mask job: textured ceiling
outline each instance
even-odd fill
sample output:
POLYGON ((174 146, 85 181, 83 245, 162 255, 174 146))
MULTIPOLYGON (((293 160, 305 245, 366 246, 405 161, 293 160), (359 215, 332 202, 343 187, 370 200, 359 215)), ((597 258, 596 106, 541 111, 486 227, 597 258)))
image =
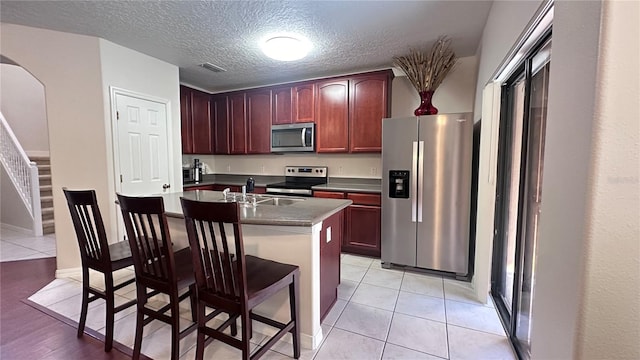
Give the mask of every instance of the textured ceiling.
POLYGON ((176 65, 180 68, 180 81, 213 92, 390 67, 393 56, 405 54, 411 47, 426 48, 440 35, 448 35, 458 56, 463 57, 475 54, 491 5, 491 1, 202 1, 9 1, 1 0, 0 5, 0 20, 4 22, 100 37, 176 65), (314 44, 311 53, 304 59, 293 62, 280 62, 264 57, 258 42, 267 35, 293 31, 306 37, 314 44), (197 65, 208 61, 227 70, 223 73, 213 73, 197 65))

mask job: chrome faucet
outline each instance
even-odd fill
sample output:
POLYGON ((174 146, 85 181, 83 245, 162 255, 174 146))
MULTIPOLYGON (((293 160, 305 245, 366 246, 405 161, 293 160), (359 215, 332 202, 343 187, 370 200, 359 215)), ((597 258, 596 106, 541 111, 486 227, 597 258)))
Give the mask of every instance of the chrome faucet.
POLYGON ((226 200, 228 195, 230 191, 230 188, 226 188, 222 191, 223 195, 223 199, 226 200))

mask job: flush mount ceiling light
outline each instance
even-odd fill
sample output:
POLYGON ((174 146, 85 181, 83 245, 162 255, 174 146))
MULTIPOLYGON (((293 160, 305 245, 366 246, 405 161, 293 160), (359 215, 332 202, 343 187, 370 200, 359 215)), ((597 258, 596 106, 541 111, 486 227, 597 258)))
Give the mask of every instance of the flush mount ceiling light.
POLYGON ((282 61, 292 61, 304 58, 311 49, 311 45, 309 41, 301 37, 286 35, 281 35, 268 38, 262 44, 262 50, 268 57, 282 61))

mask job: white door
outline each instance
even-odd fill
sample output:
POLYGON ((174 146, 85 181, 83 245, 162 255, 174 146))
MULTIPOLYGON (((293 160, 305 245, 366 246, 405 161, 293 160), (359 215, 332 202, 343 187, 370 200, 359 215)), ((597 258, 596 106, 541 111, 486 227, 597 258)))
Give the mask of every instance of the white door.
POLYGON ((167 113, 166 104, 116 93, 115 97, 117 124, 117 150, 119 166, 120 193, 127 195, 137 195, 158 194, 168 191, 170 184, 170 177, 167 130, 167 113))

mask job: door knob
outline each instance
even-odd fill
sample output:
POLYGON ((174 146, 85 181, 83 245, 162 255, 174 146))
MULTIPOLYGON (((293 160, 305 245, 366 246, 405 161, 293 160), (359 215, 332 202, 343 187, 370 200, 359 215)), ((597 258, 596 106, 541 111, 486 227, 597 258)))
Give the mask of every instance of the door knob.
POLYGON ((166 189, 170 188, 170 184, 163 184, 162 188, 166 190, 166 189))

